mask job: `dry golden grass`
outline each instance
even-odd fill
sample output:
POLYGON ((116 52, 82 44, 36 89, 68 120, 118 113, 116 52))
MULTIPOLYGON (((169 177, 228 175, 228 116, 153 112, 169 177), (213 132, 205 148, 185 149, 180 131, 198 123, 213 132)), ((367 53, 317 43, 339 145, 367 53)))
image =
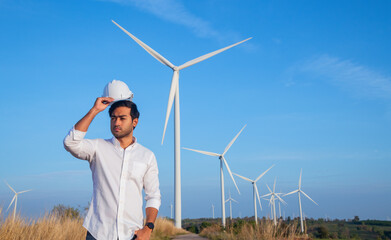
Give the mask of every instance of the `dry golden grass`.
POLYGON ((286 225, 281 222, 279 222, 276 227, 271 220, 261 220, 257 226, 246 222, 239 226, 228 225, 224 232, 220 225, 213 225, 202 230, 200 234, 202 236, 212 240, 252 240, 285 239, 310 239, 300 234, 300 230, 297 226, 297 224, 286 225))
POLYGON ((18 215, 14 220, 13 217, 9 217, 3 221, 1 219, 0 226, 0 239, 5 240, 12 240, 23 239, 30 240, 53 239, 62 239, 66 240, 71 239, 85 239, 86 234, 86 230, 82 226, 83 219, 61 219, 53 215, 47 215, 47 216, 40 218, 37 220, 30 220, 22 218, 18 215))
MULTIPOLYGON (((5 220, 2 214, 2 208, 0 208, 0 240, 50 240, 54 239, 59 240, 84 240, 86 236, 86 230, 82 227, 83 219, 62 218, 55 215, 47 215, 36 220, 25 219, 19 216, 14 219, 11 215, 5 220)), ((188 233, 184 230, 175 228, 173 223, 167 219, 157 218, 155 225, 155 229, 152 234, 151 239, 152 240, 170 239, 174 235, 188 233)))
POLYGON ((188 232, 182 229, 179 229, 174 226, 173 222, 165 218, 157 218, 156 222, 155 223, 155 228, 152 234, 151 239, 152 240, 169 239, 173 236, 181 234, 187 234, 188 232))

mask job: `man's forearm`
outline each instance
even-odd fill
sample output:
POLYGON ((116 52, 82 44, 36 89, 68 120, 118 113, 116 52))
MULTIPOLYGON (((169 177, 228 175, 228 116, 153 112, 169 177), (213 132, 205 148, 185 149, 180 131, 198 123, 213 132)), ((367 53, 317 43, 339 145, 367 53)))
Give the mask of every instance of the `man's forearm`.
POLYGON ((147 207, 146 210, 146 222, 150 222, 155 223, 156 217, 157 219, 158 210, 156 208, 152 207, 147 207))
POLYGON ((79 131, 86 132, 87 132, 88 129, 91 123, 95 117, 99 112, 93 108, 86 114, 86 115, 75 124, 75 129, 79 131))
MULTIPOLYGON (((142 229, 138 230, 135 231, 136 238, 135 239, 145 240, 149 240, 152 233, 152 229, 147 226, 144 226, 142 229)), ((154 224, 158 213, 158 210, 155 208, 151 207, 147 207, 146 210, 146 223, 150 222, 154 224)))

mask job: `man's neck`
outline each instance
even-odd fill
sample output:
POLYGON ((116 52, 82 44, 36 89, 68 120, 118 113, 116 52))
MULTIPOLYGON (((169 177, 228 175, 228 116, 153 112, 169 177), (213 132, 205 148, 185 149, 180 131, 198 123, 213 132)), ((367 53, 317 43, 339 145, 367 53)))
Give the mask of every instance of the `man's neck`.
POLYGON ((133 136, 131 133, 130 135, 122 138, 116 138, 120 144, 120 146, 124 149, 125 149, 131 145, 134 141, 133 136))

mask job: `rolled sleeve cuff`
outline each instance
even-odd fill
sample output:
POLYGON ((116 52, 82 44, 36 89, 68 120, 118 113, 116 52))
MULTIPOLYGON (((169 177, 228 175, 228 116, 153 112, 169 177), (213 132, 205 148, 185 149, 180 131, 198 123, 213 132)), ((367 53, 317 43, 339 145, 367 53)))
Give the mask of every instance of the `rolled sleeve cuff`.
POLYGON ((161 201, 157 199, 149 199, 146 203, 146 208, 151 207, 156 208, 158 211, 161 204, 161 201))
POLYGON ((70 134, 72 137, 72 139, 77 141, 78 140, 83 140, 86 134, 86 132, 83 132, 75 129, 75 127, 73 127, 70 132, 70 134))

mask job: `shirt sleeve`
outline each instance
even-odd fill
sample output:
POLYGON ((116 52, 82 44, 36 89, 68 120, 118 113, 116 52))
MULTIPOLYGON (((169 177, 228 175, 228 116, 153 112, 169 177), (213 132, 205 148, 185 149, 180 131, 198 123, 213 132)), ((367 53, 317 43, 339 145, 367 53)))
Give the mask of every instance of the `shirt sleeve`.
POLYGON ((149 164, 148 163, 148 168, 145 175, 144 176, 144 188, 145 192, 146 208, 151 207, 156 208, 158 211, 161 204, 161 196, 159 187, 158 170, 157 162, 155 157, 152 153, 152 158, 149 164))
POLYGON ((64 148, 74 156, 74 157, 91 162, 94 158, 96 150, 96 141, 88 139, 83 139, 87 132, 84 132, 77 130, 73 127, 65 138, 63 142, 64 144, 64 148))

